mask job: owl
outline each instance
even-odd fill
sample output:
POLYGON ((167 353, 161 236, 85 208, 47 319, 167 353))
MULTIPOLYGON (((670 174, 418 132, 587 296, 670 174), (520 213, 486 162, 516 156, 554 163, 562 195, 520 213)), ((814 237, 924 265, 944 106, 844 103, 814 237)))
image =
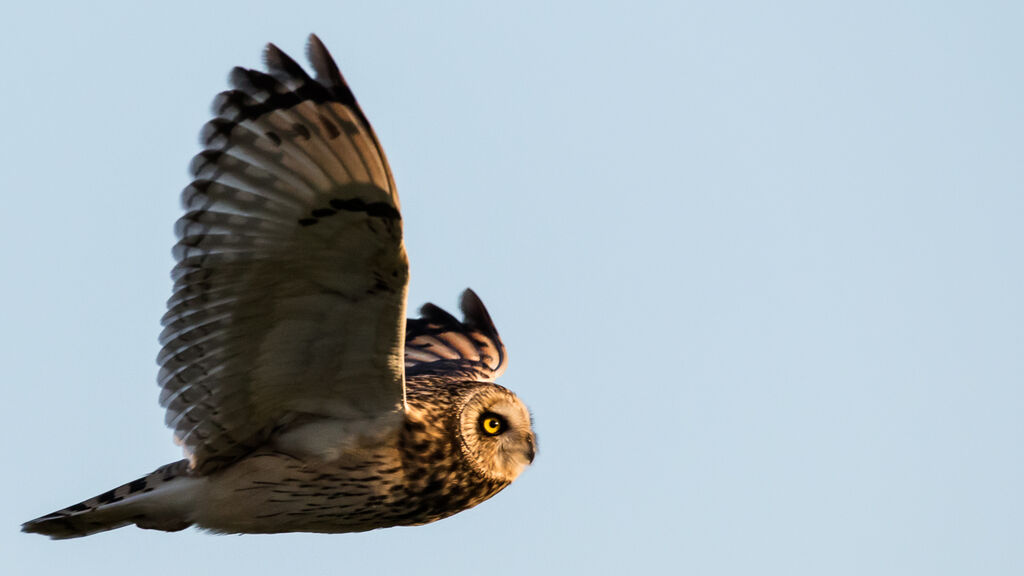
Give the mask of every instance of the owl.
POLYGON ((201 131, 203 150, 190 164, 194 180, 181 194, 185 214, 176 223, 174 287, 162 325, 158 380, 167 421, 187 458, 90 499, 25 523, 22 530, 59 539, 79 537, 132 524, 142 528, 175 531, 194 526, 217 533, 350 532, 433 522, 479 504, 509 485, 534 459, 537 445, 529 411, 517 396, 494 382, 506 367, 506 350, 485 307, 475 293, 466 289, 461 298, 462 320, 429 303, 416 319, 405 319, 408 265, 402 238, 402 216, 391 172, 380 143, 329 53, 316 36, 310 36, 307 51, 314 77, 272 43, 265 50, 266 73, 237 67, 228 76, 232 88, 216 96, 213 118, 201 131))

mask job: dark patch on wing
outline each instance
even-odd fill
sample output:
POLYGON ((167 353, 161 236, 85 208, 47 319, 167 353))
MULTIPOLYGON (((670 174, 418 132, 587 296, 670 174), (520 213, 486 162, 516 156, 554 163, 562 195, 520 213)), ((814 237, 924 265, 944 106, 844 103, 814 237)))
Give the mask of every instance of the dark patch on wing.
POLYGON ((96 497, 96 501, 103 504, 115 503, 124 499, 116 496, 116 489, 112 489, 96 497))
POLYGON ((213 141, 219 137, 229 138, 231 132, 236 125, 235 123, 219 118, 214 118, 204 125, 201 135, 202 144, 206 146, 210 145, 213 141))
MULTIPOLYGON (((229 123, 235 124, 259 118, 274 111, 290 109, 307 101, 316 104, 332 102, 341 104, 351 109, 355 116, 366 126, 371 126, 348 87, 340 75, 328 86, 308 78, 293 78, 304 83, 289 91, 272 76, 255 70, 238 68, 234 71, 232 79, 236 81, 243 81, 269 93, 265 100, 258 102, 242 90, 236 89, 222 92, 219 97, 219 107, 214 111, 229 123), (223 116, 232 106, 237 111, 231 118, 223 116)), ((308 138, 310 134, 306 126, 296 123, 292 128, 302 136, 308 138)), ((331 133, 331 128, 324 127, 331 133)), ((337 127, 332 127, 339 133, 337 127)))
POLYGON ((392 205, 386 202, 367 202, 358 198, 347 199, 334 198, 329 201, 330 208, 316 208, 311 211, 311 216, 297 220, 301 226, 309 226, 315 224, 321 219, 335 215, 338 211, 353 212, 361 212, 373 217, 391 220, 401 220, 401 216, 398 210, 392 205))
POLYGON ((368 203, 358 198, 349 199, 347 200, 336 198, 329 201, 329 205, 336 210, 351 211, 359 211, 364 212, 373 217, 376 217, 395 220, 401 220, 401 216, 399 212, 392 204, 385 202, 372 202, 368 203))
POLYGON ((147 483, 145 477, 133 481, 128 484, 129 493, 133 493, 141 491, 147 487, 147 483))
POLYGON ((338 128, 331 120, 320 113, 318 113, 318 118, 321 123, 326 131, 329 139, 333 140, 340 136, 340 131, 338 128))
POLYGON ((304 125, 300 123, 294 123, 292 127, 295 132, 301 137, 306 140, 310 139, 312 135, 308 128, 304 125))

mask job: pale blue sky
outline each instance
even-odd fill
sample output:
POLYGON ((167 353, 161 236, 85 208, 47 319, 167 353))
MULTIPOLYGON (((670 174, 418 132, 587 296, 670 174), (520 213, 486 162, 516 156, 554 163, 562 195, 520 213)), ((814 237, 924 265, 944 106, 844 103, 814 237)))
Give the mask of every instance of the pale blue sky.
POLYGON ((1024 5, 1018 2, 890 2, 514 3, 516 8, 429 3, 274 2, 19 4, 5 7, 0 32, 5 65, 0 101, 0 187, 3 197, 0 363, 5 366, 0 571, 5 574, 599 574, 791 575, 1024 574, 1024 303, 1024 5), (155 383, 158 321, 170 291, 172 228, 199 129, 231 65, 260 66, 262 45, 271 40, 299 58, 308 32, 317 32, 334 54, 385 145, 402 197, 412 269, 411 306, 430 300, 452 309, 462 288, 473 286, 487 302, 510 351, 511 367, 502 381, 532 406, 542 447, 535 465, 509 489, 478 508, 429 526, 349 535, 218 536, 125 529, 65 543, 18 533, 20 522, 106 490, 180 456, 162 422, 155 383))

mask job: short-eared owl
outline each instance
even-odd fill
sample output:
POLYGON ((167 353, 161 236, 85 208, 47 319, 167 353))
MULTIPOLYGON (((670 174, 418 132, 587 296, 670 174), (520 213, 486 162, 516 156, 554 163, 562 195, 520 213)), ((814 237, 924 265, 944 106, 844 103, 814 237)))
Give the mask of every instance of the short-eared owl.
POLYGON ((219 94, 212 105, 215 116, 201 131, 203 150, 190 164, 194 179, 181 196, 186 213, 176 223, 174 290, 162 321, 159 382, 166 420, 188 457, 91 499, 25 523, 22 530, 64 539, 129 525, 174 532, 192 525, 224 533, 350 532, 436 521, 478 504, 507 486, 532 462, 537 447, 528 410, 514 394, 493 382, 505 369, 506 351, 483 304, 470 289, 461 296, 462 321, 428 303, 418 319, 405 320, 408 267, 396 188, 381 146, 331 56, 316 36, 309 37, 308 52, 315 78, 271 43, 265 50, 268 73, 236 67, 229 76, 232 89, 219 94))

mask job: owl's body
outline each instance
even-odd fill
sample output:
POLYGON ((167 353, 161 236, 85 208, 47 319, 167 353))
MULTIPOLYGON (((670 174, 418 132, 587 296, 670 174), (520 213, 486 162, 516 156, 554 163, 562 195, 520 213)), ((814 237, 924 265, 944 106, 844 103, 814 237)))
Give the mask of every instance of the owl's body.
POLYGON ((217 116, 201 133, 206 150, 193 161, 194 182, 182 193, 187 212, 177 225, 175 287, 161 336, 161 402, 187 458, 89 500, 25 523, 22 530, 69 539, 127 525, 170 531, 193 526, 222 533, 351 532, 436 521, 480 503, 506 487, 532 462, 536 446, 528 410, 514 394, 493 382, 505 369, 506 352, 488 313, 472 290, 462 296, 463 321, 428 303, 418 319, 404 319, 407 268, 397 196, 382 149, 331 58, 315 36, 308 51, 317 75, 315 80, 272 44, 265 53, 270 74, 236 68, 230 77, 235 89, 220 95, 213 106, 217 116))
POLYGON ((421 376, 408 380, 408 407, 399 427, 381 427, 377 422, 358 430, 350 429, 346 445, 321 445, 321 432, 333 423, 320 420, 296 424, 232 466, 211 475, 192 475, 187 459, 169 464, 138 480, 84 502, 32 521, 33 529, 59 538, 79 536, 132 523, 148 528, 175 531, 194 525, 214 532, 237 533, 317 532, 324 533, 355 532, 385 527, 423 524, 442 519, 481 503, 505 487, 532 458, 532 452, 510 460, 507 476, 492 475, 477 469, 458 442, 458 408, 469 397, 482 394, 513 399, 512 393, 494 384, 421 376))

